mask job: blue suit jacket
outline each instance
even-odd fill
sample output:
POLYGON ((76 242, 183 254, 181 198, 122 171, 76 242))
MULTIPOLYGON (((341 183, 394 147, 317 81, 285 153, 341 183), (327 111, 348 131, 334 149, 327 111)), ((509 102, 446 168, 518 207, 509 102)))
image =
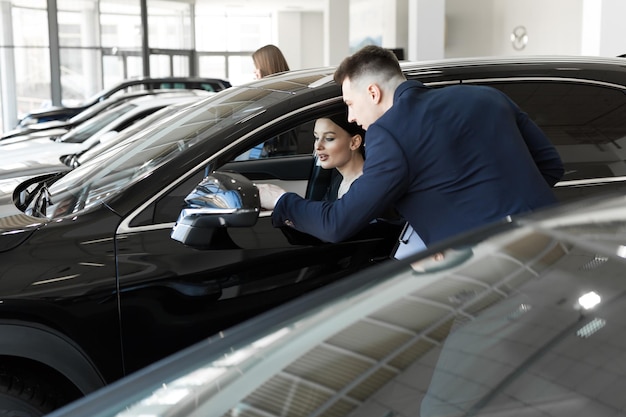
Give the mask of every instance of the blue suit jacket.
POLYGON ((326 241, 335 242, 347 239, 392 205, 410 223, 427 245, 482 225, 502 219, 509 215, 530 211, 557 202, 551 188, 564 175, 560 157, 545 135, 513 101, 498 90, 483 86, 458 85, 434 89, 415 81, 405 81, 395 90, 393 106, 366 131, 366 159, 362 176, 353 183, 348 193, 335 202, 322 202, 306 200, 293 193, 287 193, 279 199, 272 215, 273 225, 280 226, 288 225, 326 241))

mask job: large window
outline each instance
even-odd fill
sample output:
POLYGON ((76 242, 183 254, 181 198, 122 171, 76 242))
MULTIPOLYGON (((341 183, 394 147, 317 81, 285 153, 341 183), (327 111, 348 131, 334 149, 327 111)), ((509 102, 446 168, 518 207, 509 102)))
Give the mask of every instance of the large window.
POLYGON ((187 76, 194 75, 227 79, 234 85, 252 81, 253 74, 252 52, 265 44, 274 43, 274 14, 266 9, 216 7, 215 3, 207 0, 147 0, 149 70, 144 67, 144 48, 146 41, 142 23, 142 2, 138 0, 56 0, 56 22, 58 37, 58 79, 55 52, 49 48, 56 45, 56 39, 48 39, 48 25, 55 20, 49 13, 47 0, 0 0, 0 96, 2 100, 0 126, 2 133, 13 128, 21 117, 34 110, 54 104, 75 105, 124 79, 148 74, 152 76, 187 76))
POLYGON ((151 0, 147 1, 148 9, 149 44, 150 48, 160 48, 189 50, 193 49, 193 34, 190 29, 192 20, 191 15, 191 6, 189 3, 177 1, 151 0))
POLYGON ((196 47, 199 57, 199 75, 214 77, 224 73, 233 85, 244 83, 252 80, 254 68, 251 57, 252 52, 262 46, 273 42, 272 31, 272 14, 266 11, 217 9, 214 5, 200 3, 196 7, 196 47))
POLYGON ((100 42, 98 27, 98 4, 96 0, 57 0, 58 11, 57 15, 60 52, 60 69, 62 100, 64 105, 76 105, 86 98, 94 94, 101 89, 101 56, 99 48, 100 42))
POLYGON ((100 9, 99 22, 103 52, 102 87, 107 88, 126 78, 143 75, 143 65, 141 57, 142 39, 141 8, 138 0, 123 1, 117 0, 99 0, 100 9))
POLYGON ((50 78, 48 26, 45 0, 14 0, 10 1, 1 1, 2 27, 12 27, 12 33, 2 30, 0 42, 3 58, 2 62, 3 72, 3 85, 13 83, 15 90, 17 110, 18 115, 31 109, 49 104, 50 78), (12 64, 12 68, 8 68, 7 64, 12 64))

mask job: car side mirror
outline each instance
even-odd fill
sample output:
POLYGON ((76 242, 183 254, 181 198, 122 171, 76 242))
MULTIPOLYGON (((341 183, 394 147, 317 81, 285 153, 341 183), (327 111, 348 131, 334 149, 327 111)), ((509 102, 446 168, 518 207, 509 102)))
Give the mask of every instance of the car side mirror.
POLYGON ((171 238, 189 246, 205 247, 210 246, 214 231, 219 228, 232 227, 250 227, 256 224, 260 210, 260 199, 258 190, 251 181, 244 176, 234 172, 214 172, 203 180, 185 199, 187 207, 182 210, 171 232, 171 238))

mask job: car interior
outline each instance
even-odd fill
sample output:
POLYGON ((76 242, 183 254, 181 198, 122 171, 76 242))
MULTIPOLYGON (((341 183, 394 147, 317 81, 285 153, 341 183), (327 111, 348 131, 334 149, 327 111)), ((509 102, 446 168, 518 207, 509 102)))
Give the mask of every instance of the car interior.
MULTIPOLYGON (((242 149, 232 151, 229 161, 221 166, 217 171, 233 171, 243 175, 254 183, 271 183, 279 186, 289 192, 293 192, 303 197, 314 200, 322 200, 335 176, 341 174, 335 169, 325 169, 318 165, 314 153, 314 137, 313 133, 315 120, 310 118, 285 131, 280 131, 275 136, 258 138, 255 145, 251 148, 247 140, 248 146, 242 149)), ((387 258, 391 257, 405 221, 391 211, 389 217, 378 218, 353 239, 383 238, 386 243, 387 258)), ((323 243, 316 238, 287 228, 283 228, 288 240, 293 244, 319 245, 323 243)), ((267 217, 271 216, 271 211, 262 211, 259 216, 267 217)))

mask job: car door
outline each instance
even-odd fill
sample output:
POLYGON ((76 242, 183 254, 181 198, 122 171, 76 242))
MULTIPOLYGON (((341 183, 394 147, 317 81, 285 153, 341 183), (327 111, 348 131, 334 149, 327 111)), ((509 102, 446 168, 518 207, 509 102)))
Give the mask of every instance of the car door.
POLYGON ((129 223, 129 230, 119 229, 116 241, 124 356, 127 371, 132 371, 207 336, 226 330, 233 325, 270 308, 334 281, 368 265, 388 258, 403 224, 393 222, 373 226, 351 240, 336 244, 329 244, 289 228, 272 227, 270 212, 262 212, 252 227, 224 227, 213 229, 210 244, 202 248, 186 246, 170 237, 175 220, 185 205, 185 198, 214 167, 223 172, 234 171, 245 176, 252 182, 271 182, 304 196, 311 193, 310 179, 318 170, 313 155, 313 119, 284 122, 279 128, 251 135, 245 141, 210 161, 205 169, 199 169, 187 179, 146 208, 129 223), (269 151, 262 158, 259 151, 263 146, 269 151))

